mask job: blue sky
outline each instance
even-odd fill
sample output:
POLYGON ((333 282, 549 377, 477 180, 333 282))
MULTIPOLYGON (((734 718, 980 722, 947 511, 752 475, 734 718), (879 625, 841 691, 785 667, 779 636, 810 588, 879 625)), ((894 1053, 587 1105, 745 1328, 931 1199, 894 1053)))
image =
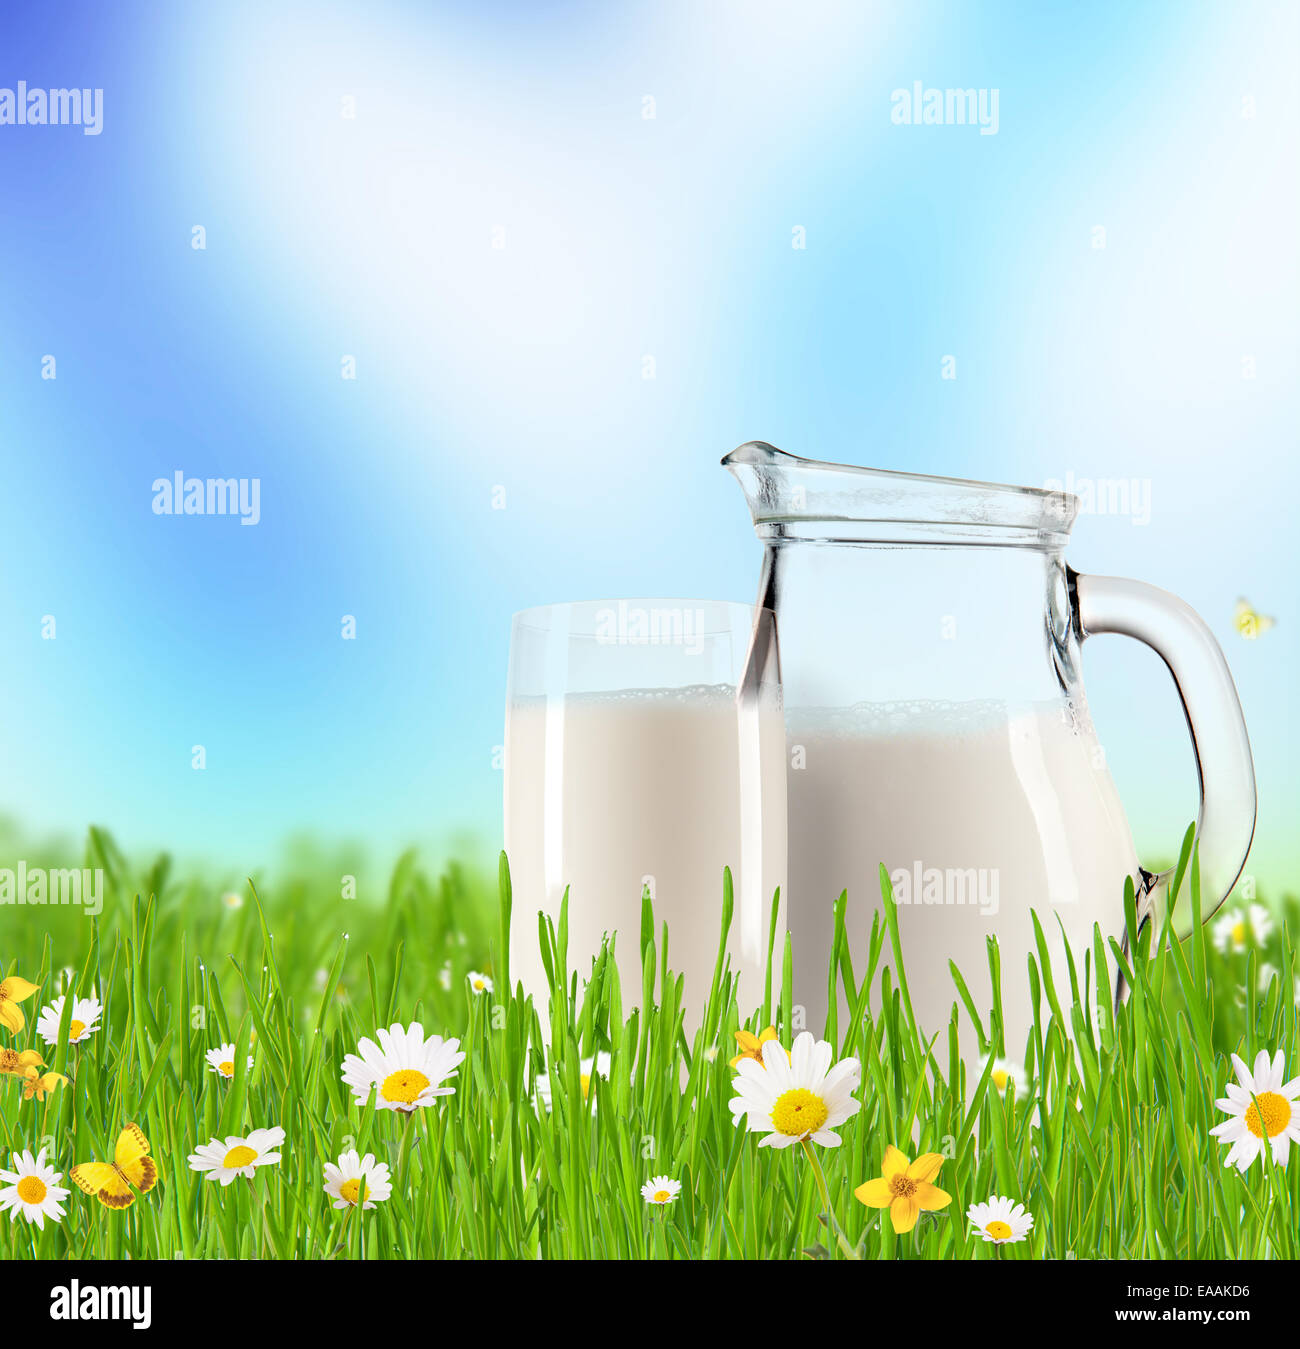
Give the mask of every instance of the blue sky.
MULTIPOLYGON (((1135 575, 1176 591, 1203 613, 1228 651, 1254 738, 1262 810, 1254 865, 1263 876, 1295 878, 1297 617, 1294 606, 1297 392, 1296 11, 1288 6, 906 4, 362 5, 294 4, 6 10, 0 85, 103 88, 104 129, 1 126, 0 439, 6 506, 0 612, 0 809, 37 834, 107 823, 131 850, 161 847, 253 865, 295 833, 364 840, 375 849, 499 840, 502 713, 510 613, 533 604, 624 593, 753 599, 759 555, 739 493, 716 461, 752 437, 813 457, 1003 481, 1126 477, 1150 484, 1152 518, 1083 517, 1069 556, 1079 569, 1135 575), (261 522, 154 515, 151 483, 175 473, 261 479, 261 522), (999 128, 894 125, 891 92, 923 85, 999 90, 999 128), (1254 644, 1232 630, 1238 594, 1279 621, 1254 644)), ((1194 810, 1194 773, 1175 695, 1155 657, 1112 638, 1086 648, 1087 689, 1142 850, 1161 850, 1194 810)))

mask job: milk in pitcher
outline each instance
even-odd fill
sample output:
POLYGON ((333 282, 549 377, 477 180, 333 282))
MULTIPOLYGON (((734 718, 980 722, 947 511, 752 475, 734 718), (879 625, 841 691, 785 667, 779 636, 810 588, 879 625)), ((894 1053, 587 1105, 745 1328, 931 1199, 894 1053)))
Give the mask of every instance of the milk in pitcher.
MULTIPOLYGON (((1019 1058, 1032 1023, 1025 958, 1036 949, 1030 911, 1036 911, 1049 944, 1057 987, 1069 981, 1057 920, 1064 928, 1080 970, 1097 921, 1106 936, 1123 931, 1123 882, 1140 871, 1121 803, 1082 707, 1054 704, 1014 708, 992 701, 865 704, 845 709, 795 710, 790 714, 789 835, 790 907, 796 999, 807 1003, 807 1026, 819 1032, 825 1018, 832 903, 847 888, 847 926, 857 977, 861 977, 873 910, 880 906, 879 864, 890 873, 898 910, 904 964, 920 1030, 946 1047, 946 1026, 957 994, 948 961, 960 969, 987 1030, 991 991, 986 940, 996 934, 1000 948, 1007 1052, 1019 1058)), ((976 1039, 963 1009, 961 1047, 968 1066, 978 1062, 976 1039)))

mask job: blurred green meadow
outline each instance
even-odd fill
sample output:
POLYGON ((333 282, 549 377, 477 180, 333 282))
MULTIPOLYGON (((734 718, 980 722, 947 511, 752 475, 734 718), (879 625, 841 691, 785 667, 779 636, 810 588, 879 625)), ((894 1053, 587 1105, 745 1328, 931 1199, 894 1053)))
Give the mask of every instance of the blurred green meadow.
MULTIPOLYGON (((861 1060, 860 1110, 840 1128, 841 1148, 770 1150, 732 1121, 735 1032, 772 1025, 790 1046, 789 947, 773 946, 774 978, 761 1007, 740 1007, 721 946, 700 1031, 687 1039, 670 938, 646 902, 639 937, 578 971, 569 966, 565 926, 513 911, 507 866, 426 870, 412 853, 399 860, 383 898, 354 899, 325 860, 267 883, 213 884, 174 872, 166 856, 136 868, 101 829, 89 831, 83 857, 26 855, 28 866, 102 868, 104 908, 94 919, 75 907, 0 906, 0 973, 37 983, 20 1032, 0 1028, 0 1049, 37 1049, 66 1083, 26 1100, 18 1076, 0 1076, 0 1146, 41 1149, 71 1191, 62 1222, 0 1221, 3 1257, 216 1258, 1092 1258, 1296 1257, 1300 1164, 1224 1168, 1214 1103, 1232 1074, 1227 1055, 1283 1051, 1287 1078, 1300 1074, 1296 1019, 1296 900, 1238 901, 1180 945, 1136 919, 1130 894, 1128 955, 1101 937, 1056 969, 1040 953, 1008 969, 990 942, 994 984, 1029 979, 1037 1014, 1026 1045, 1001 1045, 996 1007, 977 1007, 956 980, 952 1022, 926 1044, 913 1023, 887 879, 870 934, 845 943, 840 901, 831 971, 854 1014, 823 1029, 836 1055, 861 1060), (466 1052, 451 1094, 407 1116, 357 1102, 340 1078, 341 1060, 382 1027, 416 1020, 466 1052), (903 1235, 853 1191, 876 1176, 887 1146, 945 1157, 936 1182, 954 1201, 903 1235), (107 1160, 126 1121, 147 1133, 162 1179, 128 1209, 114 1211, 69 1185, 72 1164, 107 1160), (287 1133, 281 1161, 223 1188, 187 1167, 186 1156, 207 1140, 278 1125, 287 1133), (351 1147, 389 1163, 393 1195, 370 1211, 333 1209, 321 1168, 351 1147), (83 1042, 47 1047, 34 1030, 40 1009, 65 990, 104 1002, 99 1029, 83 1042), (510 989, 507 932, 515 921, 541 942, 553 989, 547 1008, 510 989), (988 1246, 973 1232, 965 1210, 997 1193, 1024 1204, 1036 1221, 1023 1243, 988 1246), (622 1007, 614 960, 641 967, 645 1014, 622 1007), (663 1207, 643 1201, 641 1187, 657 1174, 681 1181, 681 1195, 663 1207), (957 1019, 975 1024, 985 1055, 969 1064, 958 1055, 957 1019), (213 1072, 204 1055, 224 1042, 236 1045, 233 1079, 213 1072), (1107 948, 1132 987, 1115 1013, 1107 948), (1014 1061, 1016 1082, 998 1089, 994 1057, 1014 1061), (495 992, 472 993, 469 972, 490 974, 495 992), (535 1080, 547 1072, 549 1109, 535 1080)), ((1199 886, 1188 838, 1177 872, 1178 903, 1199 910, 1199 886)), ((730 878, 719 878, 720 935, 731 920, 730 878)))

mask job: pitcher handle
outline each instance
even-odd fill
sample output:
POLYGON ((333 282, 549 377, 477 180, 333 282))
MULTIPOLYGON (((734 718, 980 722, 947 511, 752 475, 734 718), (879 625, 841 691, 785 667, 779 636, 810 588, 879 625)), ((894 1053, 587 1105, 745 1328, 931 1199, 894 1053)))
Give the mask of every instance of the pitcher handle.
MULTIPOLYGON (((1200 800, 1195 837, 1199 846, 1203 921, 1225 901, 1241 872, 1253 838, 1256 815, 1256 788, 1251 750, 1237 692, 1221 648, 1206 624, 1187 603, 1160 588, 1130 579, 1068 573, 1075 627, 1081 641, 1099 632, 1133 636, 1156 652, 1170 671, 1183 706, 1198 772, 1200 800)), ((1145 914, 1149 917, 1167 893, 1171 871, 1147 877, 1145 914)), ((1190 900, 1183 900, 1172 926, 1179 939, 1188 936, 1192 925, 1190 900)))

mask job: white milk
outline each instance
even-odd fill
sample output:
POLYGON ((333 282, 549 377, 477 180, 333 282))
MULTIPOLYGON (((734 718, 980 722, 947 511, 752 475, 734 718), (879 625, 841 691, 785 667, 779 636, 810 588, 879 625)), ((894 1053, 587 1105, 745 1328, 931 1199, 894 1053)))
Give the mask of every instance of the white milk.
MULTIPOLYGON (((940 1032, 935 1055, 947 1066, 947 1022, 957 993, 947 965, 950 958, 960 968, 986 1027, 992 998, 985 939, 996 933, 1000 947, 1007 1051, 1019 1059, 1032 1023, 1026 956, 1035 949, 1030 910, 1033 905, 1050 943, 1054 977, 1064 1005, 1069 999, 1068 969, 1059 945, 1058 917, 1068 935, 1080 975, 1095 921, 1107 936, 1123 932, 1123 880, 1139 870, 1127 822, 1085 710, 1055 703, 1012 713, 997 703, 897 703, 789 714, 789 919, 794 951, 795 1001, 806 1004, 809 1028, 819 1032, 824 1022, 833 901, 848 888, 847 922, 856 977, 862 977, 872 912, 881 905, 877 865, 883 862, 895 880, 903 958, 917 1020, 927 1039, 940 1032)), ((969 1067, 976 1063, 977 1044, 963 1008, 961 1047, 969 1067)), ((887 943, 882 963, 892 963, 887 943)))
POLYGON ((779 698, 770 692, 741 711, 730 685, 515 700, 507 709, 505 832, 513 886, 511 972, 537 1000, 545 1021, 547 983, 539 949, 536 912, 542 908, 557 921, 565 886, 570 889, 568 968, 586 979, 604 933, 615 933, 625 1015, 642 1000, 639 940, 642 885, 652 887, 657 939, 668 922, 670 968, 684 975, 687 1034, 698 1028, 710 989, 721 927, 723 867, 732 867, 736 901, 729 946, 733 969, 739 973, 741 1007, 757 1007, 762 1001, 772 891, 784 881, 785 737, 779 698))

